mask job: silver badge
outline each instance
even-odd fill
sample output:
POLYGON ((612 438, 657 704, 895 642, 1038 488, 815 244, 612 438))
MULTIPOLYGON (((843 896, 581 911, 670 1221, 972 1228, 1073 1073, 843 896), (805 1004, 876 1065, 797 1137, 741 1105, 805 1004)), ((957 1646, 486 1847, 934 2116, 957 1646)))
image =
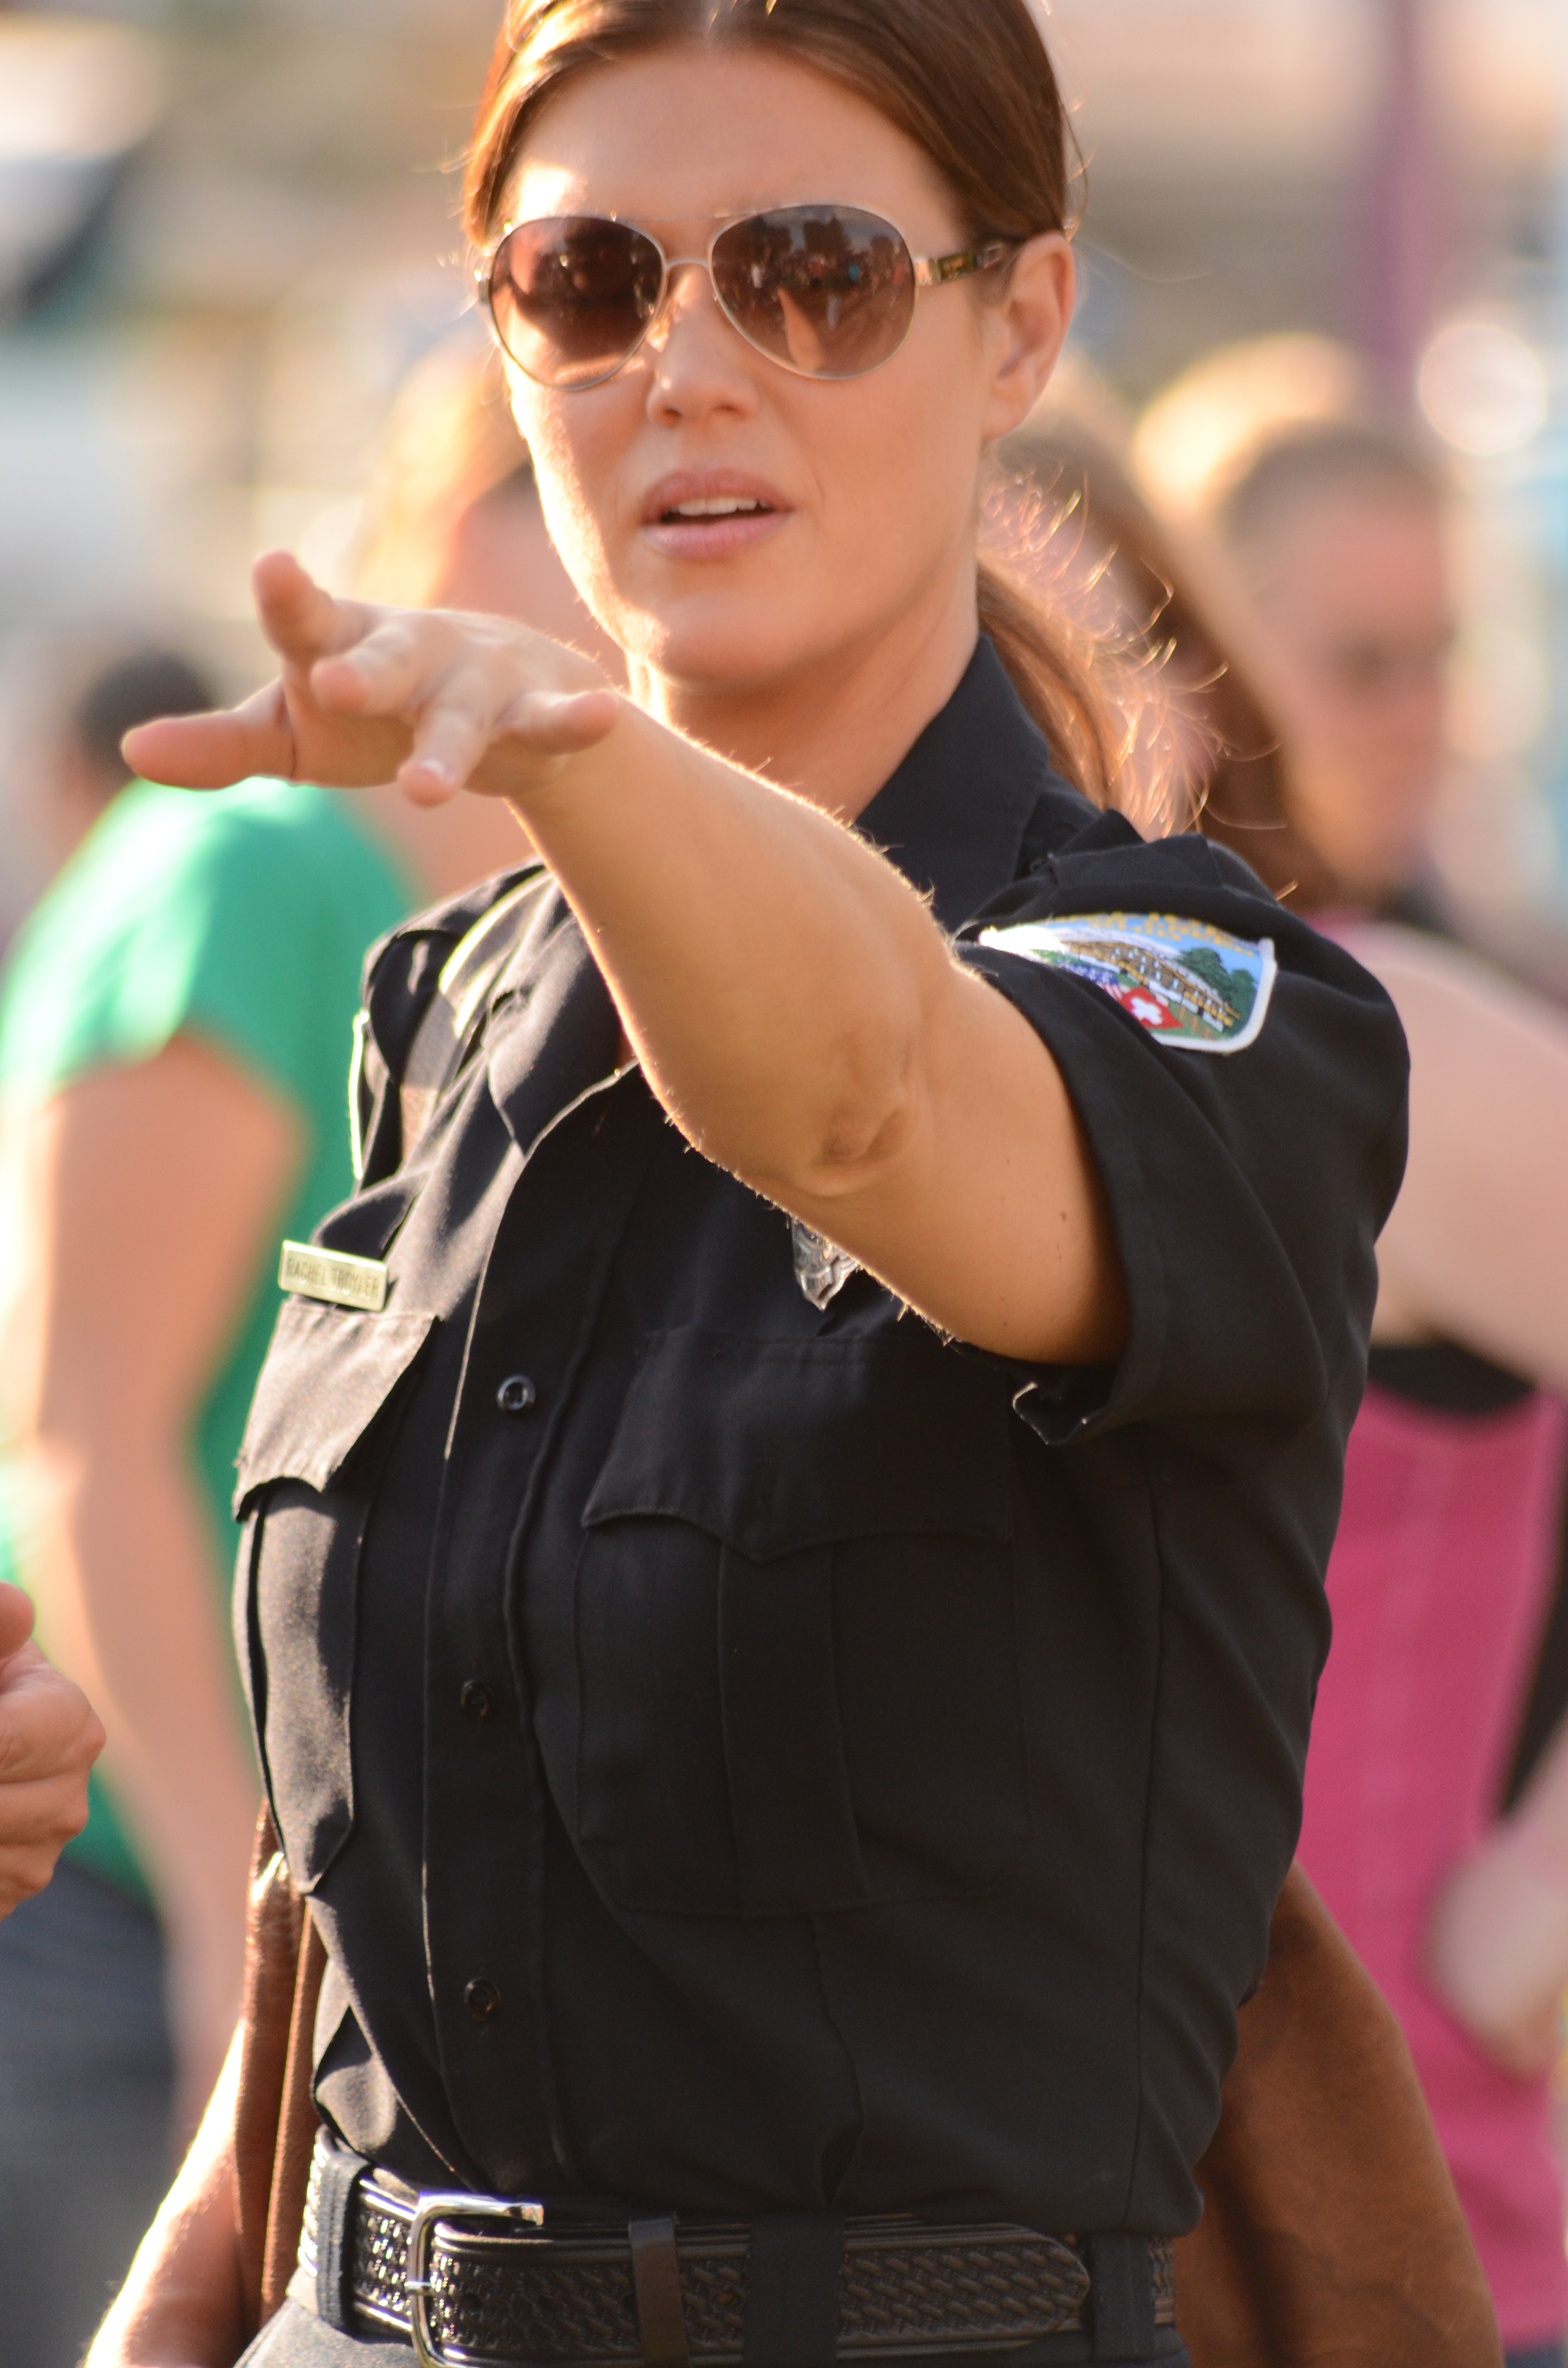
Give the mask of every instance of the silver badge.
POLYGON ((808 1301, 819 1310, 824 1309, 859 1269, 859 1262, 803 1224, 798 1217, 790 1219, 794 1268, 798 1284, 808 1301))

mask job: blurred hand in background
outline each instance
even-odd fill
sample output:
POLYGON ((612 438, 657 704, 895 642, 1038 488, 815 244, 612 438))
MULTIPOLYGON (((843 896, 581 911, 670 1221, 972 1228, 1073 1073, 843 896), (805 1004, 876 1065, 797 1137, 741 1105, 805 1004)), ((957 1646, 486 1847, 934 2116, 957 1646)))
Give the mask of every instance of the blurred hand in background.
POLYGON ((104 1729, 80 1689, 52 1668, 31 1638, 33 1606, 20 1589, 0 1581, 0 1918, 44 1888, 51 1877, 61 1850, 87 1822, 88 1771, 104 1746, 104 1729))

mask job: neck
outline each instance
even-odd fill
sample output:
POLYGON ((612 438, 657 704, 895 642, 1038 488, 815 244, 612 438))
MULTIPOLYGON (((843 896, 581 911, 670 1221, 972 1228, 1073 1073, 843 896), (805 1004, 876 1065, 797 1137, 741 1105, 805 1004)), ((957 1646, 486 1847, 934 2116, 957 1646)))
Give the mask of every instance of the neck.
POLYGON ((687 736, 847 823, 863 812, 924 729, 949 700, 972 656, 978 631, 972 575, 954 594, 896 626, 778 677, 736 685, 680 682, 633 664, 631 694, 640 705, 687 736))

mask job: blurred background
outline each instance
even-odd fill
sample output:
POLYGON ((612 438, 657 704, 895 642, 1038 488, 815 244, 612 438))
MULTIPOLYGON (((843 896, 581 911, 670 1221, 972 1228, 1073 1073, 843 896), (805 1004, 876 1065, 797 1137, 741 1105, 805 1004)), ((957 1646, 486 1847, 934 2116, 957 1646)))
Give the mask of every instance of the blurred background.
MULTIPOLYGON (((248 617, 247 563, 257 546, 287 541, 331 581, 353 568, 365 475, 394 389, 414 360, 449 333, 470 302, 454 215, 458 156, 494 28, 495 0, 108 0, 93 14, 0 6, 0 941, 14 927, 52 864, 31 754, 45 744, 54 650, 157 632, 236 688, 263 663, 248 617)), ((1549 917, 1568 894, 1568 15, 1561 0, 1053 0, 1049 25, 1087 161, 1086 292, 1076 340, 1130 419, 1158 389, 1212 347, 1289 330, 1350 341, 1390 411, 1415 410, 1460 483, 1463 628, 1450 690, 1450 757, 1435 855, 1471 897, 1549 917)), ((1166 424, 1160 465, 1181 475, 1181 436, 1166 424)))

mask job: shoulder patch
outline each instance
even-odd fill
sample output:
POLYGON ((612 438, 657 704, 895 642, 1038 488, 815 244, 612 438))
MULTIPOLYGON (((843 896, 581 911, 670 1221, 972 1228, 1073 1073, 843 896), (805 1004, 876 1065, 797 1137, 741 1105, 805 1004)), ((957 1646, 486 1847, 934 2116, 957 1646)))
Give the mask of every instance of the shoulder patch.
POLYGON ((989 928, 981 933, 979 943, 1068 971, 1097 986, 1171 1048, 1219 1053, 1236 1053, 1254 1042, 1263 1026, 1278 970, 1273 939, 1246 940, 1190 917, 1143 913, 1087 914, 989 928))

